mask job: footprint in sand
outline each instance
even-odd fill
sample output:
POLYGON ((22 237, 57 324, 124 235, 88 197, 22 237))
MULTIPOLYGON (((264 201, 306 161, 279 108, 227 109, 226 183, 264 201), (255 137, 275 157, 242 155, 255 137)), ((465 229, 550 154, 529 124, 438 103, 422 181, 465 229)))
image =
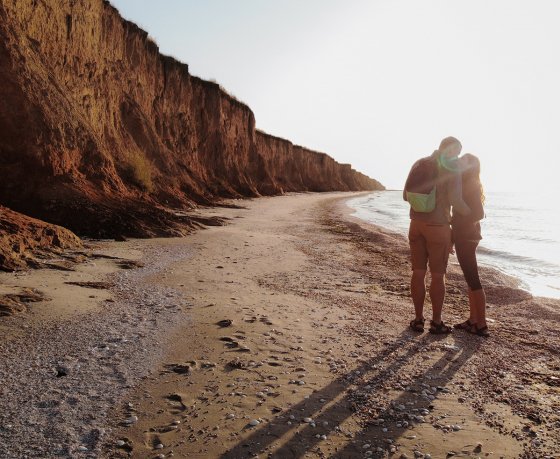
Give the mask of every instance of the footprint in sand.
POLYGON ((145 446, 148 448, 155 450, 159 450, 164 448, 165 447, 162 440, 158 434, 152 433, 146 433, 145 436, 145 446))
POLYGON ((194 369, 196 369, 198 365, 196 361, 188 361, 184 363, 177 363, 169 364, 165 365, 165 372, 173 372, 179 374, 185 375, 189 375, 194 369))
POLYGON ((167 394, 166 398, 168 402, 171 406, 170 413, 174 414, 178 414, 186 410, 187 406, 184 401, 187 397, 183 394, 177 393, 172 393, 168 395, 167 394))

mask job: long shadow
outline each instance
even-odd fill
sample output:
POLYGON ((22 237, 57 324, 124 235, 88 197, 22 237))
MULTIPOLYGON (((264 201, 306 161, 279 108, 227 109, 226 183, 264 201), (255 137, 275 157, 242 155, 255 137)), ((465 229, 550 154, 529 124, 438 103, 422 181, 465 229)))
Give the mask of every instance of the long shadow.
MULTIPOLYGON (((229 459, 254 456, 295 429, 304 417, 312 417, 317 413, 321 420, 328 421, 329 425, 322 425, 319 432, 332 432, 339 425, 352 415, 350 395, 346 394, 339 401, 328 404, 345 392, 348 385, 348 377, 356 372, 372 374, 370 379, 373 383, 388 376, 405 365, 412 356, 417 354, 420 349, 427 344, 437 341, 438 337, 423 335, 419 338, 406 330, 396 337, 379 352, 353 370, 336 378, 323 388, 313 393, 306 399, 293 406, 288 410, 282 413, 282 419, 264 426, 223 454, 222 458, 229 459), (378 367, 394 352, 408 347, 404 355, 400 355, 386 367, 378 367), (287 423, 293 415, 293 426, 287 423)), ((302 456, 322 440, 314 435, 317 431, 309 424, 304 424, 303 428, 277 449, 270 453, 268 457, 276 457, 281 458, 302 456)), ((450 380, 453 375, 470 357, 474 350, 462 358, 460 364, 452 365, 443 373, 439 377, 440 385, 450 380)), ((438 368, 440 361, 431 368, 438 368)))
MULTIPOLYGON (((407 402, 414 401, 415 416, 419 416, 423 409, 431 413, 435 399, 444 392, 437 390, 434 400, 420 398, 412 392, 404 391, 396 398, 390 401, 384 413, 380 413, 379 417, 390 421, 380 425, 368 425, 357 434, 353 441, 330 457, 338 459, 356 457, 356 443, 362 443, 359 439, 366 439, 372 446, 373 451, 379 446, 385 450, 389 448, 389 444, 385 440, 389 438, 393 440, 397 439, 407 432, 409 428, 420 422, 425 422, 420 419, 412 419, 408 416, 410 409, 406 408, 400 414, 396 408, 400 405, 406 406, 407 402), (403 425, 403 421, 407 421, 408 425, 403 425), (386 428, 387 432, 382 431, 386 428)), ((424 371, 424 376, 430 376, 430 386, 444 388, 463 365, 476 353, 480 346, 480 340, 463 336, 459 342, 463 344, 470 339, 469 345, 461 345, 458 351, 449 350, 436 362, 424 371)), ((386 452, 376 452, 371 457, 385 457, 386 452)), ((422 380, 421 375, 417 380, 422 380)))

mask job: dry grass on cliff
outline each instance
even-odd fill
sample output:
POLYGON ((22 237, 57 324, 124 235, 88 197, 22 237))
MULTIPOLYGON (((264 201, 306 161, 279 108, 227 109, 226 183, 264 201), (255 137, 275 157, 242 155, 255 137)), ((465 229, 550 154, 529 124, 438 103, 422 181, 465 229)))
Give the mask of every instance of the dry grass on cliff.
POLYGON ((144 191, 148 192, 152 192, 154 188, 152 173, 153 168, 151 162, 141 154, 132 154, 127 160, 125 168, 126 179, 127 179, 144 191))

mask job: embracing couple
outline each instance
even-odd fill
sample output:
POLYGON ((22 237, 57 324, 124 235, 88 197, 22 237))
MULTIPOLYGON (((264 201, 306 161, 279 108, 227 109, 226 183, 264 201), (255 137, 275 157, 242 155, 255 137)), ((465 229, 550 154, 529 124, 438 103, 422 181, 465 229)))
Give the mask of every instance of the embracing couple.
POLYGON ((480 164, 477 156, 466 154, 459 158, 463 146, 455 137, 447 137, 441 141, 439 148, 430 156, 419 160, 412 166, 403 191, 403 198, 410 203, 410 218, 409 239, 412 267, 411 293, 415 309, 415 318, 409 325, 414 331, 423 332, 425 320, 423 314, 424 302, 426 294, 425 277, 429 266, 431 281, 429 290, 433 314, 429 329, 432 334, 448 334, 452 329, 442 321, 442 311, 445 295, 445 276, 449 255, 454 248, 468 286, 470 313, 468 320, 453 326, 484 337, 489 336, 485 313, 486 309, 486 297, 479 278, 476 249, 481 239, 480 221, 484 216, 484 194, 480 179, 480 164))

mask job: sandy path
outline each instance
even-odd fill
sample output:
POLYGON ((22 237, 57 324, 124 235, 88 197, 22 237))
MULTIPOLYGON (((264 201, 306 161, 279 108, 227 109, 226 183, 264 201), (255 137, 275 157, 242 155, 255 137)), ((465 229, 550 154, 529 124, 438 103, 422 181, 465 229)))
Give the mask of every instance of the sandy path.
MULTIPOLYGON (((186 238, 99 244, 97 252, 124 258, 142 258, 145 268, 118 270, 114 259, 91 260, 70 273, 37 271, 20 276, 0 275, 3 290, 38 285, 53 301, 32 305, 27 313, 0 319, 4 337, 0 340, 2 391, 0 418, 0 457, 293 457, 519 457, 534 458, 559 457, 560 425, 558 302, 532 298, 516 289, 513 281, 488 270, 485 274, 493 336, 489 341, 459 332, 447 337, 414 334, 406 328, 412 312, 408 290, 408 250, 404 238, 350 219, 340 197, 350 194, 303 194, 237 202, 247 208, 205 209, 200 214, 229 217, 228 225, 202 230, 186 238), (111 294, 64 284, 67 280, 111 282, 111 294), (231 320, 229 327, 217 325, 221 320, 231 320), (68 375, 56 377, 60 368, 68 375)), ((451 323, 461 318, 465 308, 464 283, 456 268, 450 269, 446 316, 451 323)))

